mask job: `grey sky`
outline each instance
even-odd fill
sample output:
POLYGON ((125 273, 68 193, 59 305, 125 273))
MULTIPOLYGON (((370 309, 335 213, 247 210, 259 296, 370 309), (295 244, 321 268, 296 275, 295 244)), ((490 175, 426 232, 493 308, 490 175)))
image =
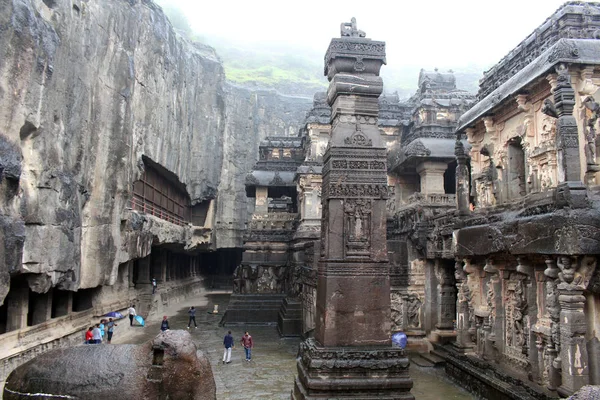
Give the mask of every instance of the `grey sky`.
POLYGON ((470 65, 489 66, 497 62, 546 19, 562 4, 563 0, 513 0, 489 1, 459 0, 452 1, 434 0, 391 1, 369 0, 328 1, 324 0, 283 1, 265 0, 248 1, 228 0, 163 0, 178 6, 186 13, 194 30, 203 35, 227 38, 242 45, 257 42, 287 43, 292 46, 310 48, 324 54, 331 37, 339 36, 339 24, 355 16, 360 30, 364 30, 369 38, 387 41, 388 64, 423 67, 458 68, 470 65))

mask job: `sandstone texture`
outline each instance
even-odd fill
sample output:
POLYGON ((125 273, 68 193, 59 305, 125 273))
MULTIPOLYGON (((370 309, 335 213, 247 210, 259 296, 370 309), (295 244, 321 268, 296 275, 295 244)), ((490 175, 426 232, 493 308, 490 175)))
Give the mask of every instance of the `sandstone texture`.
POLYGON ((285 97, 271 91, 255 92, 226 84, 222 63, 212 48, 187 41, 175 32, 160 8, 150 0, 83 1, 79 0, 7 0, 0 3, 0 287, 0 301, 6 296, 9 274, 28 274, 29 287, 38 292, 47 292, 52 286, 70 290, 115 284, 119 264, 148 254, 153 244, 175 243, 187 248, 202 244, 210 247, 242 247, 241 235, 247 216, 243 179, 256 160, 259 139, 269 134, 291 134, 310 105, 309 99, 285 97), (193 204, 217 198, 216 216, 218 240, 203 231, 199 240, 191 228, 173 229, 130 211, 132 185, 143 173, 142 155, 174 174, 185 187, 193 204))

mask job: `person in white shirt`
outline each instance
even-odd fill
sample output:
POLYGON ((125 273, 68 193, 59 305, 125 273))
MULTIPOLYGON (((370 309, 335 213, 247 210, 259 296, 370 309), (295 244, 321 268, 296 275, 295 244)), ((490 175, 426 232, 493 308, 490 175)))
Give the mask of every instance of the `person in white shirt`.
POLYGON ((102 336, 100 328, 100 324, 96 324, 94 327, 94 329, 92 331, 92 335, 93 343, 96 344, 100 344, 102 341, 102 336))
POLYGON ((133 304, 131 306, 128 310, 129 317, 130 321, 130 326, 134 325, 133 324, 133 320, 136 315, 137 315, 136 311, 133 304))

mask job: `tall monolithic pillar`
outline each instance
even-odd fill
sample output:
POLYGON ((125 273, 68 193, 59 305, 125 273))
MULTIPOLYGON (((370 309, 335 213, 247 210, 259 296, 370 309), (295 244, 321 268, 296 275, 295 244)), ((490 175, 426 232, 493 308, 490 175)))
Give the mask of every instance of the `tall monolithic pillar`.
POLYGON ((329 145, 324 157, 322 203, 321 253, 318 272, 315 337, 301 343, 297 377, 292 399, 348 398, 414 399, 410 392, 412 382, 408 373, 408 361, 403 350, 391 346, 390 283, 386 241, 386 200, 387 194, 386 151, 378 129, 378 98, 382 92, 383 82, 379 76, 380 68, 385 62, 385 43, 366 39, 363 31, 357 30, 354 18, 352 23, 342 24, 342 38, 332 39, 325 58, 325 72, 330 82, 327 97, 332 109, 332 130, 329 145))

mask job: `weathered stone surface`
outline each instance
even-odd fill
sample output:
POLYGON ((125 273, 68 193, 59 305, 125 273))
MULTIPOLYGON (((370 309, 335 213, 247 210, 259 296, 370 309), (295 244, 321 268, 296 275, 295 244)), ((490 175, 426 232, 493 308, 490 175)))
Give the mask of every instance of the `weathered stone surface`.
MULTIPOLYGON (((152 242, 156 244, 173 241, 183 247, 205 246, 212 241, 212 247, 241 247, 241 231, 247 215, 243 179, 254 163, 259 139, 275 132, 289 134, 297 128, 310 104, 310 99, 283 97, 274 92, 255 92, 226 85, 222 64, 212 48, 185 40, 176 33, 159 7, 151 1, 69 1, 9 0, 0 6, 0 130, 0 167, 2 174, 0 213, 5 216, 3 226, 6 263, 13 272, 36 274, 34 290, 46 290, 53 285, 71 290, 115 283, 119 263, 146 255, 152 242), (127 209, 130 205, 132 184, 143 172, 142 155, 174 174, 185 187, 193 204, 218 196, 216 218, 219 241, 193 233, 169 232, 146 222, 140 234, 127 232, 127 209)), ((7 270, 0 267, 0 276, 6 276, 7 270)), ((0 300, 6 294, 0 289, 0 300)))
POLYGON ((574 395, 568 398, 568 400, 596 400, 600 399, 600 386, 593 386, 589 385, 591 386, 586 386, 581 389, 574 395))
POLYGON ((95 399, 109 397, 124 399, 155 398, 185 399, 204 400, 216 399, 216 388, 209 360, 203 352, 198 351, 189 333, 185 331, 168 331, 160 334, 150 343, 142 345, 86 345, 51 351, 41 355, 17 368, 7 379, 4 389, 3 398, 9 400, 42 393, 48 398, 55 398, 59 396, 72 396, 79 399, 95 399))

